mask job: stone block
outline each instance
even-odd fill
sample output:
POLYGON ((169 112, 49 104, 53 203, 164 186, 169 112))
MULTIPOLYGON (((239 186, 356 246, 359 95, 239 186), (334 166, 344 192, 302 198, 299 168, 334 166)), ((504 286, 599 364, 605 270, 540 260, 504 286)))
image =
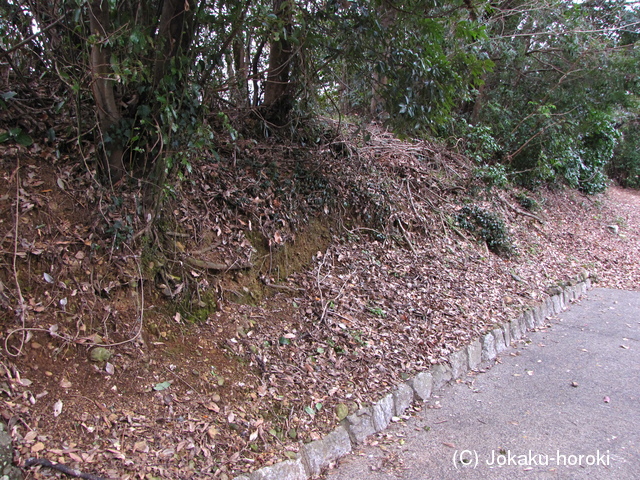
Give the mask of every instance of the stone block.
POLYGON ((360 444, 369 436, 376 432, 373 420, 372 408, 362 408, 353 414, 346 417, 343 421, 343 425, 346 429, 353 443, 360 444))
POLYGON ((540 304, 540 310, 542 317, 542 324, 545 325, 547 324, 547 317, 548 317, 553 314, 549 311, 549 306, 547 303, 547 299, 540 304))
POLYGON ((433 390, 439 389, 453 379, 451 366, 444 364, 439 364, 433 366, 430 371, 432 376, 433 382, 433 390))
POLYGON ((307 474, 302 461, 300 457, 294 460, 286 460, 270 466, 264 467, 251 473, 249 477, 250 480, 307 480, 307 474))
POLYGON ((512 339, 511 334, 510 323, 507 323, 501 326, 504 336, 505 346, 506 344, 507 348, 511 346, 513 340, 512 339))
POLYGON ((574 298, 574 292, 573 287, 569 285, 564 287, 562 295, 563 299, 563 304, 567 307, 570 305, 574 298))
POLYGON ((525 332, 527 330, 532 330, 534 329, 536 325, 534 317, 534 313, 532 309, 527 309, 523 314, 522 318, 523 318, 525 332))
POLYGON ((394 404, 393 395, 390 393, 377 402, 372 408, 373 418, 373 425, 376 432, 379 432, 387 428, 394 414, 394 404))
POLYGON ((414 390, 409 383, 402 383, 393 391, 394 407, 394 414, 398 416, 403 414, 410 406, 414 399, 414 390))
POLYGON ((482 360, 482 346, 480 340, 476 338, 471 344, 467 346, 467 353, 468 357, 469 369, 476 370, 479 366, 482 360))
POLYGON ((520 339, 523 335, 519 319, 514 319, 509 322, 509 329, 512 341, 516 341, 520 339))
POLYGON ((349 435, 344 427, 340 426, 326 436, 322 439, 304 445, 301 452, 303 461, 307 468, 308 475, 314 477, 320 474, 322 470, 338 459, 352 451, 352 447, 349 435))
POLYGON ((496 353, 500 353, 508 348, 507 344, 505 340, 504 332, 501 328, 497 328, 492 331, 492 334, 495 340, 495 347, 496 353))
POLYGON ((493 361, 497 356, 495 336, 491 333, 487 333, 481 337, 482 349, 481 357, 482 361, 493 361))
POLYGON ((547 316, 552 316, 556 314, 555 309, 553 302, 552 297, 548 297, 544 299, 544 304, 546 308, 547 312, 547 316))
POLYGON ((12 438, 4 422, 0 422, 0 480, 22 480, 23 476, 22 471, 13 464, 14 451, 12 442, 12 438))
POLYGON ((411 387, 419 399, 424 401, 428 399, 431 395, 433 387, 433 378, 431 372, 421 372, 414 377, 410 382, 411 387))
POLYGON ((534 322, 534 326, 535 328, 539 328, 543 327, 545 323, 545 319, 542 313, 542 309, 539 305, 531 309, 534 322))
POLYGON ((562 295, 553 295, 555 296, 551 297, 551 301, 553 302, 553 313, 558 314, 562 312, 563 308, 562 299, 562 295))
POLYGON ((453 379, 457 379, 461 378, 466 375, 469 369, 468 354, 466 348, 462 349, 454 352, 449 355, 449 361, 451 365, 453 379))

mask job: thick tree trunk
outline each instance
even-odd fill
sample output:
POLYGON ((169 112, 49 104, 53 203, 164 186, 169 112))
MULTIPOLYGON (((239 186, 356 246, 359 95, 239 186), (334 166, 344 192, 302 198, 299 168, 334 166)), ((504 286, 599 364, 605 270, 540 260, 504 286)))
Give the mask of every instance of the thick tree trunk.
POLYGON ((292 0, 274 0, 274 13, 283 22, 283 30, 278 37, 278 39, 271 42, 270 47, 269 64, 267 78, 265 85, 263 104, 266 110, 265 114, 267 119, 279 126, 284 125, 293 106, 293 94, 290 79, 291 66, 293 58, 293 51, 290 36, 293 28, 292 7, 292 0))
POLYGON ((101 42, 106 39, 109 26, 109 8, 107 0, 94 0, 89 4, 90 33, 99 41, 94 42, 91 48, 90 64, 92 79, 92 90, 96 105, 99 124, 101 131, 105 156, 103 163, 105 174, 113 181, 118 181, 125 173, 122 142, 117 135, 113 135, 113 129, 121 119, 121 113, 115 97, 114 80, 109 76, 113 73, 110 64, 111 49, 101 42), (106 136, 110 137, 110 141, 103 141, 106 136))

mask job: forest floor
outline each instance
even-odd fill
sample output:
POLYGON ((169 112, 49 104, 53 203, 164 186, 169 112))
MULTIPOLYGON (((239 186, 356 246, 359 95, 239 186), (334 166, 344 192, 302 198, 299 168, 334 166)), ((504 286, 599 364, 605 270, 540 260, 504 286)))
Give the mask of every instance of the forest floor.
MULTIPOLYGON (((295 455, 300 445, 331 431, 345 414, 376 400, 408 376, 428 368, 478 336, 544 298, 552 288, 587 270, 599 286, 635 290, 640 287, 640 193, 612 186, 603 194, 589 197, 568 189, 528 191, 485 187, 466 158, 429 142, 401 141, 373 126, 363 138, 353 136, 312 148, 245 141, 219 146, 217 151, 191 160, 192 173, 167 189, 162 209, 153 209, 135 181, 105 189, 94 181, 91 168, 53 145, 2 147, 0 170, 0 298, 1 318, 0 411, 14 440, 17 465, 32 457, 46 458, 108 479, 227 479, 295 455), (501 255, 494 253, 459 222, 477 211, 499 231, 498 215, 506 227, 501 255)), ((60 474, 44 467, 31 467, 26 478, 54 478, 60 474)))

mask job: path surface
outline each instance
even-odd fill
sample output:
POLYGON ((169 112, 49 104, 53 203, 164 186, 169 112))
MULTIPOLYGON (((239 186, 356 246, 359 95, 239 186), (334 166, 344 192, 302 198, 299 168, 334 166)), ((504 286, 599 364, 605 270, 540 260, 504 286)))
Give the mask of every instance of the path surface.
POLYGON ((504 353, 501 362, 486 372, 467 377, 468 381, 449 387, 430 400, 428 407, 405 423, 397 423, 369 445, 342 460, 338 468, 325 475, 328 480, 516 479, 571 479, 634 480, 640 478, 640 292, 597 289, 588 293, 588 297, 553 320, 550 329, 529 334, 530 343, 504 353))

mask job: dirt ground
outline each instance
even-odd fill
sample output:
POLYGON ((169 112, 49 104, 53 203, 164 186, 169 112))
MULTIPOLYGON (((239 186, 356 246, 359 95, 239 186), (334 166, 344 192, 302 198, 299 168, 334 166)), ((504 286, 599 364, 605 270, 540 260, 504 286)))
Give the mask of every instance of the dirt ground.
MULTIPOLYGON (((0 306, 2 310, 1 413, 14 439, 17 465, 38 456, 107 478, 132 479, 229 478, 296 454, 300 443, 316 439, 333 428, 341 416, 383 395, 402 379, 441 361, 447 354, 543 298, 548 289, 587 269, 602 287, 640 289, 640 193, 615 187, 593 198, 566 189, 523 192, 537 207, 527 211, 510 190, 488 193, 468 180, 471 170, 428 143, 396 141, 381 133, 346 161, 328 150, 318 163, 302 166, 295 155, 271 146, 248 147, 247 157, 264 159, 234 167, 233 171, 215 162, 201 164, 195 181, 183 183, 164 207, 162 235, 149 233, 139 190, 103 191, 84 167, 54 154, 53 148, 5 149, 0 167, 0 306), (454 223, 463 206, 472 204, 499 213, 505 222, 514 254, 498 256, 454 223), (326 200, 329 191, 344 202, 326 200)), ((27 478, 60 478, 64 475, 42 466, 26 470, 27 478)))

